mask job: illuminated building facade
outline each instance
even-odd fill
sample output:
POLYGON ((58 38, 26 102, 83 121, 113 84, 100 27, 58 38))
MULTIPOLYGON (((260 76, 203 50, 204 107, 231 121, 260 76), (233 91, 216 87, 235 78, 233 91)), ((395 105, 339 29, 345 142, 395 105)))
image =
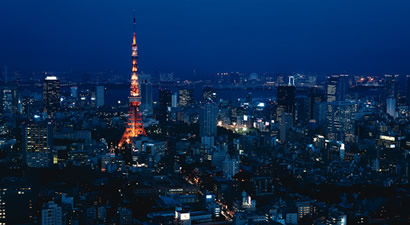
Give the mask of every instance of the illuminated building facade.
POLYGON ((280 121, 283 113, 291 113, 293 116, 293 121, 295 118, 295 114, 296 94, 296 87, 291 85, 287 86, 278 86, 277 91, 277 102, 278 104, 276 113, 277 115, 277 121, 280 121))
POLYGON ((193 89, 182 89, 178 91, 178 98, 179 96, 178 102, 180 107, 187 107, 191 106, 194 102, 193 93, 193 89))
MULTIPOLYGON (((143 126, 142 115, 140 108, 141 104, 141 98, 139 86, 137 61, 138 55, 137 51, 138 51, 136 40, 135 29, 134 32, 132 46, 132 66, 131 85, 131 89, 129 99, 129 108, 128 121, 126 129, 119 143, 119 148, 125 143, 129 144, 132 138, 140 136, 146 136, 145 130, 143 126)), ((134 19, 134 27, 135 25, 135 17, 134 19)))
POLYGON ((47 76, 44 81, 43 84, 43 111, 47 113, 48 115, 52 115, 60 110, 60 82, 56 76, 47 76))
POLYGON ((213 102, 207 101, 201 109, 200 116, 200 131, 201 141, 204 146, 208 149, 212 148, 214 145, 214 141, 215 137, 217 134, 217 107, 213 102))
POLYGON ((32 188, 25 179, 17 177, 4 177, 0 182, 0 225, 13 224, 32 224, 33 220, 33 197, 32 188))
POLYGON ((17 113, 18 109, 18 96, 17 87, 13 86, 3 86, 1 92, 1 105, 2 113, 5 115, 13 116, 12 115, 17 113))
POLYGON ((24 140, 23 145, 25 156, 25 160, 28 167, 41 168, 49 167, 51 163, 52 138, 52 126, 51 122, 40 121, 42 122, 31 122, 27 124, 24 128, 24 140))
POLYGON ((329 108, 328 115, 328 125, 327 130, 328 138, 333 140, 350 142, 354 141, 355 123, 354 119, 355 113, 355 107, 353 103, 348 101, 336 101, 328 104, 328 110, 329 108))
POLYGON ((162 124, 169 121, 169 114, 170 108, 172 105, 172 93, 170 90, 164 89, 160 89, 159 92, 159 106, 157 115, 157 119, 161 125, 162 124))
POLYGON ((62 217, 62 208, 52 201, 50 201, 43 206, 41 216, 42 225, 61 225, 63 224, 62 217))

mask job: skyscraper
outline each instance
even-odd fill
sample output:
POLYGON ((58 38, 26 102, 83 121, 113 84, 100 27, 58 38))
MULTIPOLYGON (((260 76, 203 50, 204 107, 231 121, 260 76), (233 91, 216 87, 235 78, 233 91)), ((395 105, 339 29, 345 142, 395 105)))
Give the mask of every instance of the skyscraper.
POLYGON ((386 74, 384 76, 384 82, 385 94, 386 98, 389 98, 391 96, 397 100, 398 94, 398 82, 399 76, 398 74, 394 75, 386 74))
POLYGON ((323 101, 323 97, 321 92, 320 92, 319 88, 315 87, 311 87, 309 90, 308 97, 308 112, 309 118, 310 120, 314 119, 315 111, 315 104, 323 101))
POLYGON ((406 95, 407 100, 407 104, 410 108, 410 75, 407 75, 407 87, 406 87, 407 89, 406 94, 407 92, 407 97, 406 95))
POLYGON ((354 117, 355 112, 355 108, 353 103, 348 101, 335 101, 327 105, 330 107, 330 111, 328 111, 328 128, 327 130, 328 138, 333 140, 340 141, 350 142, 354 141, 355 126, 354 117))
POLYGON ((6 85, 8 86, 3 86, 1 92, 1 105, 2 113, 5 115, 12 116, 17 113, 18 109, 18 96, 17 87, 15 86, 10 86, 6 85))
POLYGON ((72 86, 71 88, 70 86, 71 97, 76 98, 78 97, 78 87, 76 86, 72 86))
POLYGON ((392 96, 391 96, 386 99, 386 113, 393 117, 394 118, 398 117, 397 116, 396 107, 396 99, 392 96))
POLYGON ((0 180, 0 225, 11 224, 32 224, 33 206, 33 196, 32 189, 31 185, 27 181, 27 180, 21 177, 5 177, 0 180))
POLYGON ((290 113, 285 112, 283 113, 282 114, 280 124, 280 142, 283 143, 281 144, 286 143, 287 139, 288 141, 289 129, 293 127, 293 115, 290 113))
POLYGON ((169 112, 170 108, 172 105, 172 93, 170 90, 164 89, 160 89, 159 92, 159 106, 157 115, 157 119, 162 125, 164 122, 168 122, 169 118, 169 112))
POLYGON ((24 130, 24 136, 23 147, 25 155, 25 161, 28 167, 33 167, 37 168, 44 167, 49 167, 51 163, 52 137, 53 137, 52 132, 52 126, 51 122, 40 121, 38 122, 30 122, 25 125, 24 130))
MULTIPOLYGON (((278 86, 277 89, 277 101, 278 105, 277 110, 277 121, 280 121, 282 113, 286 112, 287 113, 291 113, 293 116, 293 121, 295 118, 295 113, 296 93, 296 87, 292 85, 287 85, 289 86, 278 86)), ((290 84, 292 84, 291 81, 290 84)))
POLYGON ((331 75, 327 77, 327 86, 326 90, 327 96, 327 102, 330 103, 334 101, 342 101, 346 99, 348 88, 349 90, 349 85, 348 81, 349 75, 343 74, 337 74, 335 75, 331 75))
POLYGON ((206 100, 211 100, 215 102, 217 97, 217 95, 215 91, 216 90, 212 90, 214 89, 210 87, 205 87, 203 90, 203 99, 206 100))
POLYGON ((43 84, 43 111, 47 113, 48 115, 52 115, 60 110, 60 81, 58 80, 56 76, 47 76, 44 81, 43 84))
POLYGON ((152 84, 150 80, 150 76, 146 75, 141 77, 143 78, 140 80, 141 92, 141 98, 142 96, 141 103, 141 108, 142 112, 146 115, 152 115, 153 106, 152 103, 153 102, 152 97, 152 84))
POLYGON ((217 106, 214 102, 209 101, 205 103, 201 109, 200 116, 200 129, 201 143, 208 149, 212 148, 214 145, 214 141, 215 137, 217 134, 217 106))
POLYGON ((100 107, 104 106, 104 95, 105 89, 104 91, 104 86, 96 86, 96 107, 100 107))
POLYGON ((188 107, 192 105, 194 101, 193 94, 193 89, 190 89, 186 88, 184 89, 180 89, 178 92, 178 97, 179 97, 178 101, 178 105, 181 107, 188 107))

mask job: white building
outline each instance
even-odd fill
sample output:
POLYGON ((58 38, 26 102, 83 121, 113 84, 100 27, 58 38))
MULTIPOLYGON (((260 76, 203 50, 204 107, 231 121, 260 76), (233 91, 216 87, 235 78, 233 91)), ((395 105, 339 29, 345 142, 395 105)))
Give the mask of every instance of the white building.
POLYGON ((62 225, 62 208, 52 201, 51 201, 43 206, 41 219, 42 221, 42 225, 62 225))

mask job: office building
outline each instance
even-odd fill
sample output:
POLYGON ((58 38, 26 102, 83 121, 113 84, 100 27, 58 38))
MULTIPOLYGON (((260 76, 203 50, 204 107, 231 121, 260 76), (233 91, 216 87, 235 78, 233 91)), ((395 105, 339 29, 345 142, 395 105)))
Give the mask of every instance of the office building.
POLYGON ((178 105, 181 107, 190 107, 194 102, 193 89, 180 89, 178 92, 178 105))
POLYGON ((315 104, 316 104, 323 101, 323 96, 318 87, 311 87, 310 89, 309 87, 308 100, 308 112, 309 120, 313 120, 315 119, 314 116, 316 112, 315 109, 315 104))
POLYGON ((397 100, 398 98, 398 90, 399 76, 398 74, 394 75, 387 74, 385 75, 384 76, 384 93, 386 98, 392 97, 397 100))
POLYGON ((407 85, 406 86, 406 92, 407 96, 406 94, 407 101, 407 104, 410 108, 410 75, 407 75, 406 78, 407 78, 406 81, 407 85))
POLYGON ((329 106, 331 111, 328 111, 328 125, 327 130, 328 138, 333 140, 340 141, 350 142, 354 141, 355 125, 354 117, 355 115, 355 108, 353 103, 348 101, 335 101, 327 105, 329 110, 329 106))
POLYGON ((0 182, 0 224, 4 225, 7 224, 31 224, 33 221, 33 197, 32 189, 31 185, 24 179, 19 177, 4 177, 0 182))
MULTIPOLYGON (((275 119, 280 122, 282 114, 283 113, 291 113, 293 117, 293 121, 295 118, 295 113, 296 93, 296 87, 291 85, 287 85, 289 86, 278 86, 277 89, 277 102, 278 104, 276 114, 277 114, 277 118, 275 119)), ((292 84, 292 82, 289 83, 292 84)))
POLYGON ((48 115, 52 115, 60 110, 60 81, 54 76, 47 76, 44 81, 43 84, 43 111, 47 113, 48 115))
POLYGON ((172 95, 171 100, 171 107, 173 108, 177 108, 178 106, 178 92, 174 92, 172 95))
POLYGON ((348 78, 349 80, 349 75, 343 74, 339 74, 335 75, 331 75, 327 77, 326 93, 327 95, 327 102, 330 103, 334 101, 341 101, 345 100, 347 96, 347 92, 349 89, 349 85, 348 78))
POLYGON ((61 225, 63 224, 62 217, 62 208, 52 201, 51 201, 43 205, 41 212, 41 219, 42 225, 61 225))
POLYGON ((200 129, 201 143, 208 149, 212 148, 214 145, 214 140, 217 134, 217 105, 214 103, 209 101, 205 103, 201 109, 200 116, 200 129))
POLYGON ((51 163, 51 155, 52 145, 53 141, 52 126, 51 122, 40 121, 38 122, 30 122, 25 125, 23 135, 24 140, 23 143, 23 148, 25 155, 25 161, 27 166, 30 167, 40 168, 49 167, 51 163))
POLYGON ((78 96, 78 87, 77 86, 74 86, 70 87, 70 94, 72 98, 77 98, 78 96))
POLYGON ((96 86, 96 107, 103 107, 104 105, 104 97, 105 93, 104 86, 96 86))
POLYGON ((217 97, 216 91, 211 87, 205 87, 203 90, 203 99, 206 100, 212 100, 214 102, 216 101, 217 97))
POLYGON ((280 128, 280 141, 283 145, 284 142, 285 144, 288 139, 289 131, 293 126, 293 117, 291 113, 284 112, 281 117, 280 128))
POLYGON ((386 113, 388 114, 394 118, 398 117, 397 116, 396 105, 396 99, 392 96, 391 96, 386 99, 386 113))
POLYGON ((3 114, 8 116, 12 116, 18 112, 18 96, 17 87, 15 86, 3 86, 1 90, 1 109, 3 114))
POLYGON ((152 101, 153 103, 152 88, 152 84, 149 78, 147 78, 141 77, 144 78, 140 81, 141 91, 141 108, 142 112, 146 115, 152 115, 153 111, 153 106, 152 101))
POLYGON ((118 207, 119 220, 119 224, 122 225, 129 225, 133 224, 132 217, 132 211, 129 209, 124 207, 120 207, 119 209, 118 207))
POLYGON ((162 124, 169 121, 169 113, 172 103, 172 93, 170 90, 164 89, 160 89, 159 92, 159 106, 157 116, 157 120, 162 124))

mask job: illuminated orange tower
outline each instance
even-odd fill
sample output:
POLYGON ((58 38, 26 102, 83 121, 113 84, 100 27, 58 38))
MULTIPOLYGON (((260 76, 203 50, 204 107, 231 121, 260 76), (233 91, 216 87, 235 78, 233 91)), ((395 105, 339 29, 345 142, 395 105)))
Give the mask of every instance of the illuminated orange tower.
POLYGON ((129 101, 129 107, 128 121, 127 126, 121 139, 118 146, 121 147, 125 143, 130 143, 132 137, 146 136, 145 130, 143 126, 142 115, 140 110, 141 100, 139 85, 138 77, 137 72, 138 72, 137 61, 138 55, 137 51, 138 49, 136 41, 135 28, 135 16, 134 18, 134 31, 132 45, 132 68, 131 83, 129 101))

